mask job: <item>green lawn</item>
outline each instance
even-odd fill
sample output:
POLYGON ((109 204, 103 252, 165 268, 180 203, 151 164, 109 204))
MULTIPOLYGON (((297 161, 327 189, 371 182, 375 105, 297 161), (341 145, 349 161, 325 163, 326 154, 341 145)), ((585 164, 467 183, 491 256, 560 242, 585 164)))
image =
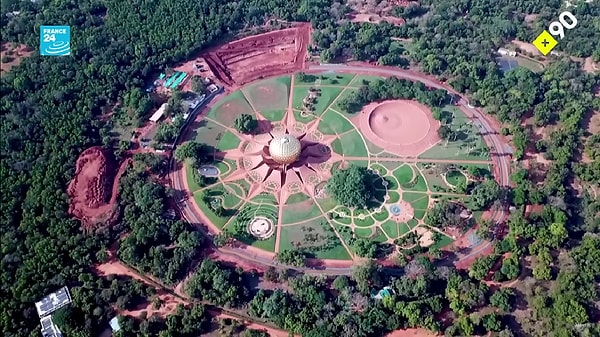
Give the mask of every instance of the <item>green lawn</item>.
POLYGON ((362 238, 370 238, 373 234, 373 232, 371 228, 356 228, 355 231, 356 236, 362 238))
POLYGON ((260 111, 260 114, 267 119, 271 121, 280 121, 282 120, 284 116, 286 111, 284 110, 263 110, 265 111, 260 111))
POLYGON ((383 206, 380 213, 375 213, 377 212, 373 211, 372 216, 375 220, 380 221, 384 221, 389 218, 389 214, 386 208, 384 207, 383 206))
POLYGON ((255 117, 254 111, 246 99, 243 93, 239 90, 232 93, 221 100, 213 107, 210 110, 206 116, 228 126, 232 126, 236 117, 241 114, 249 114, 255 117))
POLYGON ((285 203, 286 205, 290 205, 295 203, 299 203, 308 200, 310 200, 310 197, 303 193, 296 193, 291 195, 290 195, 285 203))
POLYGON ((387 221, 381 225, 382 228, 385 232, 390 238, 396 238, 399 236, 399 232, 398 225, 395 221, 389 220, 387 221))
POLYGON ((184 163, 186 171, 186 178, 188 186, 188 187, 192 193, 193 193, 201 188, 194 177, 194 173, 193 172, 195 169, 190 161, 186 160, 184 163))
POLYGON ((306 201, 302 202, 291 205, 285 205, 283 211, 282 219, 282 223, 285 224, 294 223, 306 220, 310 220, 318 217, 322 217, 322 214, 317 205, 311 200, 306 201))
POLYGON ((411 202, 411 204, 415 210, 417 209, 421 209, 425 210, 428 208, 429 198, 427 195, 423 195, 423 197, 411 202))
POLYGON ((457 138, 450 141, 442 141, 418 157, 423 158, 449 159, 472 160, 484 160, 489 159, 489 153, 483 137, 479 133, 479 128, 475 126, 471 120, 459 109, 454 106, 447 106, 443 108, 444 113, 453 116, 448 125, 450 129, 457 133, 457 138))
POLYGON ((404 223, 400 223, 398 224, 399 236, 401 236, 409 232, 410 230, 410 228, 408 224, 404 223))
POLYGON ((225 128, 211 121, 204 120, 200 122, 200 127, 192 131, 193 135, 195 132, 195 141, 201 143, 209 145, 218 148, 219 140, 226 132, 228 132, 225 128))
MULTIPOLYGON (((319 87, 316 89, 320 89, 320 95, 317 97, 314 105, 315 109, 313 112, 315 115, 319 116, 324 113, 327 108, 341 92, 342 92, 343 88, 335 87, 319 87)), ((308 92, 310 87, 295 87, 294 90, 292 103, 292 107, 297 110, 302 110, 303 106, 303 99, 308 96, 308 92)))
POLYGON ((254 240, 251 244, 251 246, 264 250, 272 252, 276 251, 275 250, 276 240, 276 236, 274 233, 269 239, 265 240, 254 240))
POLYGON ((400 199, 400 194, 397 192, 393 191, 389 191, 388 194, 390 198, 389 199, 386 203, 390 204, 395 203, 397 203, 400 199))
POLYGON ((446 174, 446 179, 448 182, 452 187, 456 187, 459 183, 466 183, 466 176, 461 172, 457 170, 452 170, 446 174))
POLYGON ((414 172, 412 167, 406 164, 401 166, 393 172, 393 175, 402 186, 403 186, 411 182, 414 176, 414 172))
POLYGON ((241 139, 236 136, 236 135, 229 131, 227 131, 221 135, 217 145, 217 148, 221 151, 231 150, 237 148, 241 142, 241 139))
POLYGON ((251 102, 253 107, 258 111, 262 111, 286 109, 288 106, 288 102, 290 83, 290 76, 283 76, 279 77, 267 79, 250 85, 243 88, 244 92, 251 102))
POLYGON ((329 134, 331 135, 336 134, 340 134, 354 129, 354 125, 344 116, 334 111, 329 109, 321 116, 321 120, 319 123, 318 130, 325 134, 329 134))
POLYGON ((363 85, 367 85, 375 81, 384 79, 384 77, 378 76, 361 75, 357 75, 349 84, 350 87, 359 87, 363 85), (367 82, 365 84, 364 80, 365 81, 367 82))
POLYGON ((362 157, 367 157, 368 155, 367 149, 366 149, 361 135, 357 131, 353 131, 346 134, 335 140, 332 144, 333 150, 339 154, 343 154, 347 156, 362 157))
POLYGON ((295 76, 295 80, 294 82, 296 87, 301 86, 321 85, 322 86, 344 86, 350 83, 356 75, 355 74, 337 73, 323 73, 321 74, 307 74, 313 76, 315 80, 309 81, 300 81, 297 75, 295 76))
POLYGON ((229 221, 230 217, 219 217, 213 213, 209 206, 205 204, 201 199, 199 193, 194 193, 193 196, 196 203, 200 208, 204 214, 208 217, 211 222, 219 228, 223 228, 224 225, 229 221))

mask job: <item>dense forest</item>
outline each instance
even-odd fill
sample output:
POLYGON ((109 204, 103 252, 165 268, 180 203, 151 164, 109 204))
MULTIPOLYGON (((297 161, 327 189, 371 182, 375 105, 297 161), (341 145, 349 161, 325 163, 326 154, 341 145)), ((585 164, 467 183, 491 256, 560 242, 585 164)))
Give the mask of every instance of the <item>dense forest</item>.
MULTIPOLYGON (((585 133, 583 125, 592 110, 600 110, 600 99, 592 94, 600 76, 585 73, 566 56, 550 64, 539 74, 522 69, 501 73, 491 51, 514 38, 530 42, 539 30, 555 19, 562 1, 422 0, 423 10, 394 11, 408 21, 404 26, 357 24, 342 19, 350 9, 329 0, 270 1, 266 0, 225 1, 155 0, 117 1, 2 1, 0 21, 2 40, 38 47, 40 25, 71 25, 72 56, 56 58, 33 55, 0 79, 1 142, 0 153, 2 266, 0 280, 0 327, 3 337, 39 335, 34 301, 65 284, 72 289, 74 304, 56 315, 65 334, 76 336, 96 336, 116 312, 153 296, 155 291, 129 279, 99 278, 89 267, 107 258, 104 253, 117 234, 129 231, 118 252, 121 259, 170 285, 183 277, 202 239, 184 223, 160 219, 168 193, 139 169, 126 174, 120 204, 122 215, 116 230, 87 236, 67 213, 66 187, 73 174, 77 155, 88 146, 105 143, 105 126, 97 118, 104 108, 118 101, 139 114, 147 113, 148 102, 139 92, 152 73, 271 18, 313 22, 315 48, 326 61, 345 57, 407 67, 410 62, 429 74, 438 75, 508 126, 502 131, 511 136, 520 160, 532 147, 550 163, 542 169, 516 170, 510 201, 517 209, 508 223, 509 233, 503 240, 495 240, 495 258, 502 261, 499 271, 492 271, 495 259, 478 261, 467 274, 436 265, 421 257, 399 262, 406 276, 392 278, 372 263, 357 267, 351 278, 343 276, 331 280, 300 275, 287 280, 290 291, 260 291, 255 294, 245 284, 248 275, 206 261, 200 264, 186 290, 193 297, 218 304, 246 308, 250 315, 307 336, 375 336, 396 328, 421 326, 436 331, 442 329, 436 315, 450 307, 452 320, 445 333, 453 336, 498 331, 500 335, 566 336, 598 334, 597 310, 600 249, 600 200, 582 188, 600 182, 600 165, 596 150, 598 138, 585 133), (515 269, 529 268, 532 274, 517 295, 532 310, 515 320, 515 295, 509 290, 493 290, 481 281, 491 271, 498 282, 514 278, 515 269), (395 295, 382 301, 370 300, 369 289, 391 284, 395 295), (533 125, 521 125, 521 120, 531 116, 536 126, 551 129, 547 138, 535 139, 533 125), (547 204, 539 214, 523 216, 525 204, 547 204), (412 38, 410 51, 402 48, 390 38, 412 38), (530 27, 524 21, 525 14, 540 14, 530 27), (584 153, 595 161, 579 162, 584 153), (5 13, 20 10, 20 14, 10 17, 5 13)), ((166 320, 122 321, 128 335, 153 336, 197 335, 206 331, 208 316, 203 306, 182 307, 166 320)), ((580 3, 572 10, 580 24, 560 42, 558 49, 576 56, 600 58, 599 5, 580 3)))

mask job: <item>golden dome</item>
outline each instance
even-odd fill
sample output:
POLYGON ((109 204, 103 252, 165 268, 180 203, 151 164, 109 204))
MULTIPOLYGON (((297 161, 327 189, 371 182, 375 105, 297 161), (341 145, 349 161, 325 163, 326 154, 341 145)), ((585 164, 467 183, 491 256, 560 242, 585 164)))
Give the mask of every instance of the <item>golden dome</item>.
POLYGON ((286 165, 295 162, 299 157, 301 153, 301 144, 299 140, 293 136, 289 134, 284 134, 286 135, 279 136, 272 139, 269 145, 269 151, 271 156, 273 160, 280 164, 286 165))

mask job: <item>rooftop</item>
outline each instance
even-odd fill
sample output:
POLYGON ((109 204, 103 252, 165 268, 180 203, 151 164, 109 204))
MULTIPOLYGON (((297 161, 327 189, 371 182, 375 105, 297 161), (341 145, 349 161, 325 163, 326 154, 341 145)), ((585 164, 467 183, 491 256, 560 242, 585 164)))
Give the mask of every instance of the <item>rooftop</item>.
POLYGON ((39 317, 43 317, 70 303, 71 303, 71 298, 67 287, 63 287, 58 290, 48 295, 37 302, 35 304, 39 317))

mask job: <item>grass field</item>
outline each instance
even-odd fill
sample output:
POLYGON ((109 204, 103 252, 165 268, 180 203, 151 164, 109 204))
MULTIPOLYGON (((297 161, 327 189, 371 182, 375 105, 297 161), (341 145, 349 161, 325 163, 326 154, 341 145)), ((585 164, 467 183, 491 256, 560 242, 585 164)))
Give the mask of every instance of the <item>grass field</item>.
POLYGON ((218 148, 219 139, 228 131, 225 128, 215 123, 210 121, 205 120, 198 123, 198 127, 194 129, 193 134, 195 141, 212 146, 218 148))
POLYGON ((306 200, 304 201, 295 203, 292 205, 286 204, 283 209, 282 223, 285 224, 300 222, 307 220, 311 220, 315 218, 322 217, 322 214, 318 207, 313 200, 306 200))
POLYGON ((221 134, 219 141, 218 139, 217 147, 220 151, 224 151, 234 149, 238 147, 241 142, 241 139, 236 136, 236 135, 229 131, 224 132, 226 133, 221 134))
POLYGON ((357 132, 359 131, 354 130, 343 135, 337 139, 332 143, 333 150, 339 154, 343 154, 347 156, 363 157, 367 157, 368 155, 367 149, 365 147, 362 136, 357 132))
POLYGON ((461 172, 457 170, 452 170, 446 174, 446 179, 448 182, 452 187, 456 187, 459 183, 466 183, 466 176, 461 172))
POLYGON ((330 109, 321 116, 321 120, 319 124, 318 130, 325 134, 331 134, 329 135, 337 134, 341 134, 345 132, 349 131, 355 128, 349 120, 344 116, 330 109))
POLYGON ((403 186, 411 182, 414 176, 414 172, 412 167, 408 165, 403 165, 394 171, 393 172, 393 176, 398 180, 399 184, 403 186))
POLYGON ((282 76, 264 80, 245 87, 243 90, 255 109, 259 111, 286 109, 288 105, 290 82, 290 76, 282 76))
POLYGON ((218 102, 215 106, 211 108, 207 115, 210 119, 216 120, 227 126, 231 126, 236 117, 241 114, 249 114, 254 116, 254 111, 246 99, 243 93, 238 90, 229 95, 222 100, 218 102))
POLYGON ((482 160, 489 159, 489 154, 484 139, 479 133, 479 128, 475 126, 467 116, 459 109, 454 106, 445 106, 442 111, 451 116, 447 125, 457 134, 457 138, 450 141, 442 141, 418 157, 423 158, 448 159, 475 160, 482 160))
MULTIPOLYGON (((316 115, 319 116, 324 113, 327 108, 333 101, 341 92, 343 88, 339 87, 319 87, 316 89, 320 89, 320 95, 316 99, 314 106, 315 110, 312 112, 316 115)), ((293 108, 297 110, 302 110, 303 104, 303 100, 308 94, 309 87, 298 87, 294 89, 293 98, 293 108)))
POLYGON ((263 117, 271 121, 280 121, 282 120, 284 116, 286 111, 283 109, 279 109, 281 110, 264 110, 259 112, 263 117))
POLYGON ((367 85, 372 82, 379 80, 383 80, 385 78, 383 77, 378 76, 362 75, 356 75, 349 84, 350 87, 359 87, 363 85, 367 85))
POLYGON ((300 81, 299 76, 295 76, 295 80, 294 82, 295 86, 311 86, 315 85, 328 86, 344 86, 350 83, 356 75, 343 73, 327 72, 329 73, 317 74, 308 74, 309 76, 312 75, 313 78, 309 78, 305 81, 300 81))

